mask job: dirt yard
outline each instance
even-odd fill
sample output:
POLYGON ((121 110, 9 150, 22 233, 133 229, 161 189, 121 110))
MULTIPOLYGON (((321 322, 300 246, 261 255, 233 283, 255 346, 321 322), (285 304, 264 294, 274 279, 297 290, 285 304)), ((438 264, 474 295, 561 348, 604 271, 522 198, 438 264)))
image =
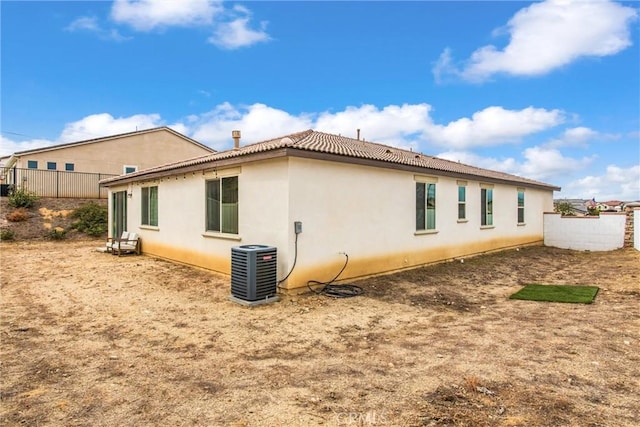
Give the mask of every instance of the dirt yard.
POLYGON ((94 251, 103 241, 32 242, 1 242, 1 390, 0 425, 9 426, 481 426, 640 426, 640 252, 628 249, 605 253, 576 252, 542 247, 528 247, 361 281, 366 294, 351 299, 331 299, 316 295, 286 297, 279 302, 250 309, 228 301, 230 286, 228 277, 144 256, 117 257, 94 251), (527 283, 594 285, 602 287, 593 305, 580 305, 509 300, 508 296, 527 283))

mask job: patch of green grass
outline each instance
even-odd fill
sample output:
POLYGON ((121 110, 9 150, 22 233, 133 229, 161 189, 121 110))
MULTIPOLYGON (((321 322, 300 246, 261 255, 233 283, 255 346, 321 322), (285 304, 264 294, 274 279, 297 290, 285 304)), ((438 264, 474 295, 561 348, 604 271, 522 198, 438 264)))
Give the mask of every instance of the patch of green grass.
POLYGON ((555 285, 530 284, 522 288, 521 290, 510 296, 510 299, 568 303, 579 303, 588 304, 592 303, 600 288, 593 286, 555 285))

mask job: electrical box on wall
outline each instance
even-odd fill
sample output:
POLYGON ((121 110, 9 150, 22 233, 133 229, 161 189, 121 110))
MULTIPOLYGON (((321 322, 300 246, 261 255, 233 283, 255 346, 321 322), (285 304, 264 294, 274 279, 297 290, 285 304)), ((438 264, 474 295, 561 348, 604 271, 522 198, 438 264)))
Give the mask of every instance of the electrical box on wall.
POLYGON ((301 221, 298 221, 294 222, 294 229, 296 234, 300 234, 302 231, 302 223, 301 221))

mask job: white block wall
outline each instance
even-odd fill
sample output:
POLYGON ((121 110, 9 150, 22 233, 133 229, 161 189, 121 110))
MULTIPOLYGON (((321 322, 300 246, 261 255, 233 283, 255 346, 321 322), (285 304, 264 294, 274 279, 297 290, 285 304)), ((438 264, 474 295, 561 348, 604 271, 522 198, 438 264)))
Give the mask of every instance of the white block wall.
POLYGON ((602 213, 598 216, 572 217, 563 217, 558 213, 544 213, 544 245, 567 249, 597 251, 608 251, 622 248, 624 243, 626 215, 622 213, 602 213))
POLYGON ((634 247, 636 250, 640 250, 640 208, 635 208, 633 212, 634 230, 634 240, 633 238, 634 247))

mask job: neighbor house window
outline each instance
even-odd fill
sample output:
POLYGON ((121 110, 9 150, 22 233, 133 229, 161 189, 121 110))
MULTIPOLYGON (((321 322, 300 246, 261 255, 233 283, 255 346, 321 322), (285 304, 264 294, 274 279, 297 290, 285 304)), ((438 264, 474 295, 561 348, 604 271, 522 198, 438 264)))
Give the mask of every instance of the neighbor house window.
POLYGON ((489 226, 493 225, 493 188, 481 188, 481 226, 489 226))
POLYGON ((517 213, 518 223, 519 223, 521 224, 525 222, 525 206, 524 195, 524 191, 523 189, 519 189, 517 195, 518 205, 518 209, 517 213))
POLYGON ((465 220, 466 218, 466 186, 462 184, 458 184, 458 220, 465 220))
POLYGON ((27 164, 27 168, 30 169, 37 169, 38 167, 38 162, 34 160, 28 160, 27 164))
POLYGON ((430 183, 416 182, 416 231, 427 230, 435 230, 436 226, 436 183, 430 183))
POLYGON ((141 224, 151 226, 158 226, 158 189, 157 185, 152 187, 142 187, 142 202, 141 209, 142 213, 141 224))
POLYGON ((65 171, 74 171, 74 164, 72 163, 65 163, 65 171))
POLYGON ((206 186, 206 230, 224 233, 234 234, 238 234, 238 176, 207 181, 206 186))
POLYGON ((126 166, 123 166, 123 173, 126 174, 132 173, 137 171, 137 166, 128 165, 124 165, 126 166))
POLYGON ((50 170, 56 170, 57 168, 56 162, 47 162, 47 169, 50 170))

